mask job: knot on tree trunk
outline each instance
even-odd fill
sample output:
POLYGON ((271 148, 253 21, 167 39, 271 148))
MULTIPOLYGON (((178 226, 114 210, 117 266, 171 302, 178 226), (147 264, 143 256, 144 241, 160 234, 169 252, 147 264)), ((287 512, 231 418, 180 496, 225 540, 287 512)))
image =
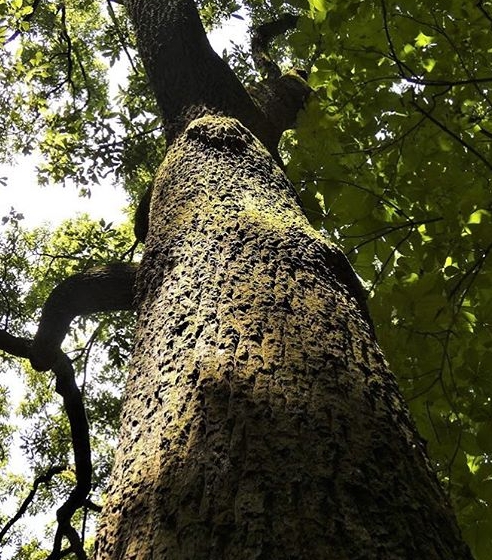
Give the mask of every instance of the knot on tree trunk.
POLYGON ((212 115, 208 115, 192 121, 185 132, 187 138, 191 140, 196 140, 202 143, 206 146, 229 152, 233 154, 239 154, 244 152, 254 139, 253 135, 236 119, 212 115))

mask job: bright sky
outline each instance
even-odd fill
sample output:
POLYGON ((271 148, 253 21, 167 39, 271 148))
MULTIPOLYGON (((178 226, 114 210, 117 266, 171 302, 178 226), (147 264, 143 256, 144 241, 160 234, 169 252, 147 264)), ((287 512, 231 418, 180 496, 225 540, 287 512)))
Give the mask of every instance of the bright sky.
MULTIPOLYGON (((66 218, 72 217, 78 212, 87 212, 95 219, 103 218, 107 222, 118 222, 124 219, 121 209, 126 205, 125 195, 121 188, 114 188, 110 176, 107 182, 94 186, 91 190, 91 198, 79 197, 76 187, 69 185, 65 187, 58 185, 43 187, 38 186, 35 170, 36 162, 36 156, 19 157, 15 166, 0 165, 0 177, 7 177, 7 187, 0 186, 0 219, 8 213, 11 207, 24 215, 23 225, 27 227, 34 227, 46 221, 56 225, 66 218)), ((214 31, 210 34, 209 39, 214 49, 221 55, 224 49, 229 50, 231 41, 237 44, 243 44, 248 41, 247 26, 244 21, 232 17, 223 27, 214 31)))

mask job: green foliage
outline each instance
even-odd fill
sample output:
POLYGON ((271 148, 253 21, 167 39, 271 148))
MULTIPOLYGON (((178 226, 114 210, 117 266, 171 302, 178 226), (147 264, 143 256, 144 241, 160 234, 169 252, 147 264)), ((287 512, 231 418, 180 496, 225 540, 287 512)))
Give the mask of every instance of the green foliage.
MULTIPOLYGON (((75 482, 69 425, 59 397, 55 393, 53 374, 34 372, 26 362, 20 367, 5 354, 0 362, 0 372, 6 386, 0 389, 0 432, 3 443, 0 459, 0 503, 5 503, 5 512, 14 513, 30 491, 34 479, 56 465, 66 465, 68 469, 56 476, 49 485, 40 485, 34 501, 29 505, 29 515, 42 516, 40 521, 31 520, 29 525, 38 525, 41 530, 36 537, 45 539, 42 529, 46 521, 46 512, 52 512, 47 521, 54 522, 54 510, 71 491, 75 482), (15 432, 19 450, 9 457, 9 445, 15 432), (22 453, 25 472, 18 475, 19 451, 22 453)), ((94 265, 119 260, 131 243, 132 236, 129 224, 115 228, 103 222, 94 222, 86 214, 67 221, 51 233, 45 228, 28 231, 22 228, 21 216, 11 210, 2 227, 0 259, 3 280, 0 286, 0 328, 6 328, 13 334, 32 337, 39 317, 40 308, 53 288, 63 279, 74 273, 86 270, 94 265)), ((65 347, 74 364, 78 383, 83 391, 87 414, 90 420, 94 471, 92 500, 98 501, 107 483, 112 461, 113 447, 117 433, 122 385, 129 357, 134 316, 122 312, 111 316, 81 317, 74 321, 70 337, 65 347)), ((12 558, 38 559, 39 544, 37 539, 28 544, 26 529, 16 528, 8 532, 5 543, 12 552, 12 558)), ((0 519, 0 527, 8 520, 6 515, 0 519)))
POLYGON ((297 130, 286 139, 289 174, 296 184, 314 225, 333 233, 345 249, 367 289, 379 339, 407 397, 420 430, 427 441, 430 454, 455 503, 464 532, 477 558, 490 558, 491 495, 489 489, 491 394, 492 238, 490 173, 492 169, 490 122, 492 109, 488 88, 492 80, 491 6, 484 3, 385 1, 379 4, 344 1, 327 2, 310 0, 310 10, 302 18, 290 42, 296 54, 311 65, 309 81, 315 92, 300 118, 297 130))
MULTIPOLYGON (((384 0, 376 3, 353 0, 201 0, 202 15, 209 29, 245 5, 254 25, 275 18, 281 11, 300 14, 297 30, 276 39, 271 51, 281 65, 305 68, 314 92, 298 120, 298 127, 283 136, 282 153, 312 224, 326 231, 343 246, 367 290, 371 311, 381 344, 407 398, 432 459, 453 500, 465 536, 478 560, 491 558, 492 498, 492 370, 491 318, 492 314, 492 149, 492 38, 492 3, 485 1, 384 0)), ((26 0, 0 1, 0 111, 0 150, 3 160, 38 149, 45 159, 40 174, 42 182, 74 180, 86 194, 109 173, 124 183, 133 204, 149 184, 165 149, 158 112, 146 84, 125 13, 114 3, 112 10, 93 0, 58 2, 47 0, 37 6, 26 0)), ((65 224, 56 232, 22 230, 20 216, 13 210, 4 220, 0 262, 2 282, 0 293, 3 325, 17 334, 30 334, 42 303, 53 286, 68 274, 118 259, 132 243, 129 228, 118 230, 83 217, 65 224)), ((70 344, 91 419, 95 450, 97 492, 102 488, 110 467, 109 445, 115 437, 120 374, 129 353, 129 318, 123 314, 114 319, 78 320, 70 344)), ((25 416, 24 443, 35 473, 49 466, 49 459, 68 454, 66 426, 53 395, 53 381, 27 369, 21 374, 31 401, 22 403, 20 413, 25 416)), ((237 46, 228 59, 245 83, 257 77, 246 47, 237 46)), ((6 391, 0 399, 0 413, 5 420, 4 437, 13 431, 6 391)), ((16 558, 36 558, 36 546, 25 545, 16 558)), ((46 490, 35 507, 41 509, 51 502, 46 490)), ((26 493, 25 481, 15 485, 14 495, 26 493)), ((6 495, 14 487, 7 481, 0 489, 6 495)), ((16 372, 11 359, 2 366, 16 372)))

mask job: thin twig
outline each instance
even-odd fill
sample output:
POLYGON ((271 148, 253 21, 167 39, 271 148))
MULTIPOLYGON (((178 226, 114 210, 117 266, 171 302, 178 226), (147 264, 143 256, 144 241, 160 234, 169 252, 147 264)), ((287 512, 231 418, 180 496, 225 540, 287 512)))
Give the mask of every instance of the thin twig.
POLYGON ((492 171, 492 163, 490 162, 472 146, 458 135, 454 132, 448 128, 438 120, 429 112, 422 108, 419 104, 414 101, 410 101, 411 105, 418 111, 425 116, 438 127, 448 135, 452 137, 456 141, 472 153, 481 161, 485 164, 488 169, 492 171))
POLYGON ((29 493, 22 503, 15 515, 7 521, 3 528, 0 531, 0 543, 6 534, 15 523, 23 516, 27 509, 34 499, 37 491, 40 484, 48 484, 54 476, 66 470, 68 466, 64 465, 58 465, 50 468, 43 474, 35 478, 31 489, 29 493))

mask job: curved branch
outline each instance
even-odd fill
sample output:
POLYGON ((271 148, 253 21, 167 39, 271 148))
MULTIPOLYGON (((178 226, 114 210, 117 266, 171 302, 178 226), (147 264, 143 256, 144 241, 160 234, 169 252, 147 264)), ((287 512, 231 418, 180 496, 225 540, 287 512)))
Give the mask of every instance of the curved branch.
MULTIPOLYGON (((88 559, 80 537, 70 522, 76 510, 85 505, 91 488, 92 468, 89 429, 81 392, 75 381, 75 373, 71 361, 66 354, 61 351, 60 346, 74 316, 104 311, 113 311, 133 308, 136 265, 121 263, 114 263, 109 265, 94 268, 66 279, 53 290, 44 305, 38 330, 32 342, 25 338, 13 336, 6 331, 0 329, 0 349, 19 357, 30 358, 33 367, 41 371, 52 369, 56 378, 56 392, 62 396, 64 408, 69 421, 75 466, 76 485, 67 499, 57 511, 58 526, 56 532, 52 551, 47 560, 57 560, 70 552, 80 560, 88 559), (67 551, 61 551, 62 541, 65 536, 71 544, 67 551)), ((16 520, 24 513, 32 499, 39 483, 46 481, 46 475, 36 480, 34 489, 24 502, 15 518, 0 533, 0 539, 16 520)), ((60 466, 48 471, 52 476, 59 472, 60 466)))
POLYGON ((114 263, 109 265, 94 268, 84 273, 75 274, 62 282, 51 293, 44 305, 38 329, 31 346, 30 357, 32 367, 39 371, 45 371, 52 368, 58 356, 59 349, 67 332, 71 322, 76 316, 102 312, 133 309, 134 289, 136 266, 131 264, 123 263, 114 263))
POLYGON ((14 356, 22 358, 30 358, 31 340, 21 337, 17 337, 10 334, 7 331, 2 329, 0 332, 0 350, 4 351, 14 356))

